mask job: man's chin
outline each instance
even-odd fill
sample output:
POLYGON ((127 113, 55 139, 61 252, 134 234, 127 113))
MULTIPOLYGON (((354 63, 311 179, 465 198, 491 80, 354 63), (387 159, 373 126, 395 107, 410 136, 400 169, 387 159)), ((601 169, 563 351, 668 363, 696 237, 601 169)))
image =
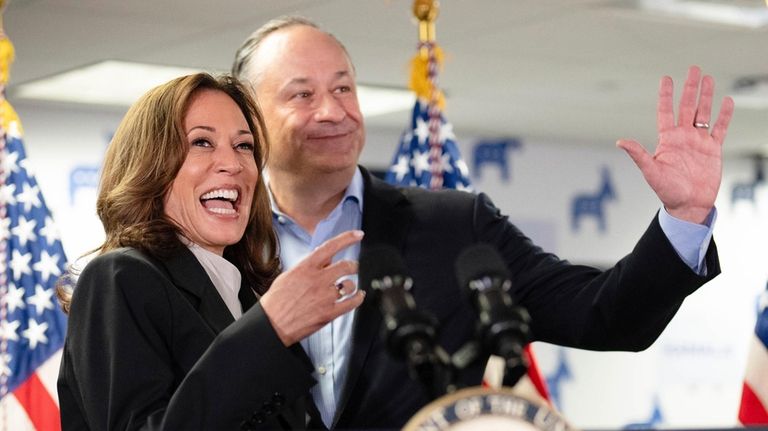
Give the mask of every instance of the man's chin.
POLYGON ((308 178, 310 179, 319 175, 326 175, 349 174, 351 178, 357 168, 357 164, 358 160, 345 157, 337 154, 332 156, 322 157, 317 157, 310 160, 305 160, 301 163, 293 163, 281 166, 272 164, 267 167, 271 175, 275 175, 278 171, 295 176, 308 178))
POLYGON ((316 165, 315 171, 319 173, 326 174, 337 174, 346 173, 353 174, 357 166, 357 162, 353 163, 343 163, 345 164, 337 163, 330 163, 320 164, 316 165))

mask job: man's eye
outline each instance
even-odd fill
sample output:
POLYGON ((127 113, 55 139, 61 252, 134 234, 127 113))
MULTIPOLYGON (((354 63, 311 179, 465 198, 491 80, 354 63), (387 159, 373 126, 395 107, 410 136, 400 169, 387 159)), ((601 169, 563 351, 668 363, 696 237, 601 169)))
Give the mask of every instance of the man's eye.
POLYGON ((303 99, 304 98, 308 98, 312 96, 312 93, 308 91, 304 91, 296 93, 295 97, 303 99))
POLYGON ((337 88, 336 91, 342 93, 347 93, 352 91, 352 90, 351 86, 341 86, 337 88))

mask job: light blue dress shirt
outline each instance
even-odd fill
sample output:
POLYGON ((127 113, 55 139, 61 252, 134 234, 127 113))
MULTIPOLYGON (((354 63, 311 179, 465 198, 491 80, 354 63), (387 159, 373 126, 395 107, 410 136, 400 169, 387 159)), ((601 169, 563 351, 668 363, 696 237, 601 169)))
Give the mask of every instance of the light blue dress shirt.
POLYGON ((659 222, 662 230, 665 234, 681 259, 695 272, 700 275, 705 276, 707 269, 704 260, 713 232, 714 223, 717 217, 717 212, 714 207, 705 221, 704 225, 687 222, 676 218, 670 215, 662 205, 659 215, 659 222))
MULTIPOLYGON (((351 349, 353 321, 356 309, 337 318, 300 342, 302 346, 310 358, 314 366, 313 376, 319 383, 311 388, 311 393, 325 425, 330 428, 346 377, 351 349)), ((363 193, 363 178, 358 168, 341 201, 326 218, 317 224, 313 236, 307 232, 292 219, 278 209, 270 193, 274 227, 279 238, 280 256, 284 269, 290 269, 322 243, 341 233, 351 230, 360 230, 362 223, 363 193)), ((334 256, 333 261, 344 260, 358 261, 360 247, 357 243, 334 256)), ((358 278, 356 274, 350 278, 357 286, 358 278)))
MULTIPOLYGON (((356 309, 337 318, 312 335, 302 340, 301 344, 315 366, 313 375, 319 382, 310 390, 325 426, 331 427, 346 377, 351 350, 353 323, 356 309)), ((342 200, 332 211, 327 218, 317 224, 314 235, 310 235, 293 220, 279 210, 270 192, 274 225, 280 244, 280 257, 284 269, 290 269, 323 242, 345 231, 362 229, 363 177, 358 168, 342 200)), ((680 257, 692 270, 701 275, 707 272, 703 261, 712 233, 716 212, 712 211, 705 226, 686 222, 673 217, 662 207, 659 213, 659 221, 662 229, 680 257)), ((344 259, 358 261, 360 248, 358 243, 342 251, 334 257, 333 262, 344 259)), ((357 284, 358 280, 356 275, 350 278, 357 284)), ((264 180, 269 183, 267 175, 264 180)))

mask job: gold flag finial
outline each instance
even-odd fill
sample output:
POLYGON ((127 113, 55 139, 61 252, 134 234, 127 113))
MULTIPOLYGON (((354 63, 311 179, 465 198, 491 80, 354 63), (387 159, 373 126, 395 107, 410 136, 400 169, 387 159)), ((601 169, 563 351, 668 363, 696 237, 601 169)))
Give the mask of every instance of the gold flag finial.
POLYGON ((8 4, 8 0, 0 0, 0 86, 3 86, 7 84, 9 79, 9 73, 10 65, 14 59, 14 48, 4 31, 3 23, 3 19, 5 8, 8 4))
POLYGON ((414 0, 413 7, 413 13, 419 22, 419 39, 422 43, 435 41, 436 37, 435 30, 435 23, 439 10, 439 2, 436 0, 414 0))
POLYGON ((419 22, 419 53, 411 60, 411 74, 409 86, 420 98, 437 104, 442 109, 444 105, 444 96, 436 85, 436 79, 438 70, 442 64, 443 56, 442 50, 436 44, 435 22, 438 16, 439 4, 438 0, 413 0, 413 13, 419 22))
POLYGON ((5 33, 3 26, 3 15, 6 7, 9 2, 8 0, 0 0, 0 133, 5 134, 10 130, 11 123, 16 123, 17 129, 20 133, 20 127, 17 114, 11 105, 5 98, 5 88, 9 81, 9 75, 10 67, 15 57, 15 53, 13 45, 5 33))

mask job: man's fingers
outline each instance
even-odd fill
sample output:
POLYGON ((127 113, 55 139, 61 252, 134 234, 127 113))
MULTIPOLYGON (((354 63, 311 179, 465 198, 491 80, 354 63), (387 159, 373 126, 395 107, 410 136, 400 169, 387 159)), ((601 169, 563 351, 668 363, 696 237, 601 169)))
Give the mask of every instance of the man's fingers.
POLYGON ((645 171, 646 166, 650 163, 652 156, 646 151, 644 147, 637 142, 632 140, 620 139, 616 144, 617 146, 625 151, 635 163, 641 171, 645 171))
MULTIPOLYGON (((693 125, 707 125, 710 123, 712 102, 714 91, 714 81, 712 77, 708 75, 703 77, 701 84, 701 91, 698 104, 696 111, 693 125)), ((706 128, 706 126, 696 126, 698 127, 702 127, 706 128)))
POLYGON ((659 95, 657 109, 657 127, 659 132, 665 131, 674 127, 675 123, 673 107, 673 82, 670 76, 664 76, 661 80, 659 90, 659 95))
POLYGON ((693 125, 697 106, 697 98, 699 90, 701 72, 698 66, 691 66, 689 69, 687 78, 684 85, 682 96, 680 102, 677 126, 689 126, 693 125))
POLYGON ((307 257, 305 261, 314 267, 319 268, 327 266, 331 261, 334 255, 343 249, 353 244, 362 240, 364 233, 359 230, 351 230, 338 235, 335 237, 330 239, 319 246, 311 253, 307 257))
POLYGON ((734 100, 730 97, 725 97, 722 102, 718 118, 712 129, 711 135, 719 145, 723 144, 729 124, 733 115, 734 109, 734 100))

